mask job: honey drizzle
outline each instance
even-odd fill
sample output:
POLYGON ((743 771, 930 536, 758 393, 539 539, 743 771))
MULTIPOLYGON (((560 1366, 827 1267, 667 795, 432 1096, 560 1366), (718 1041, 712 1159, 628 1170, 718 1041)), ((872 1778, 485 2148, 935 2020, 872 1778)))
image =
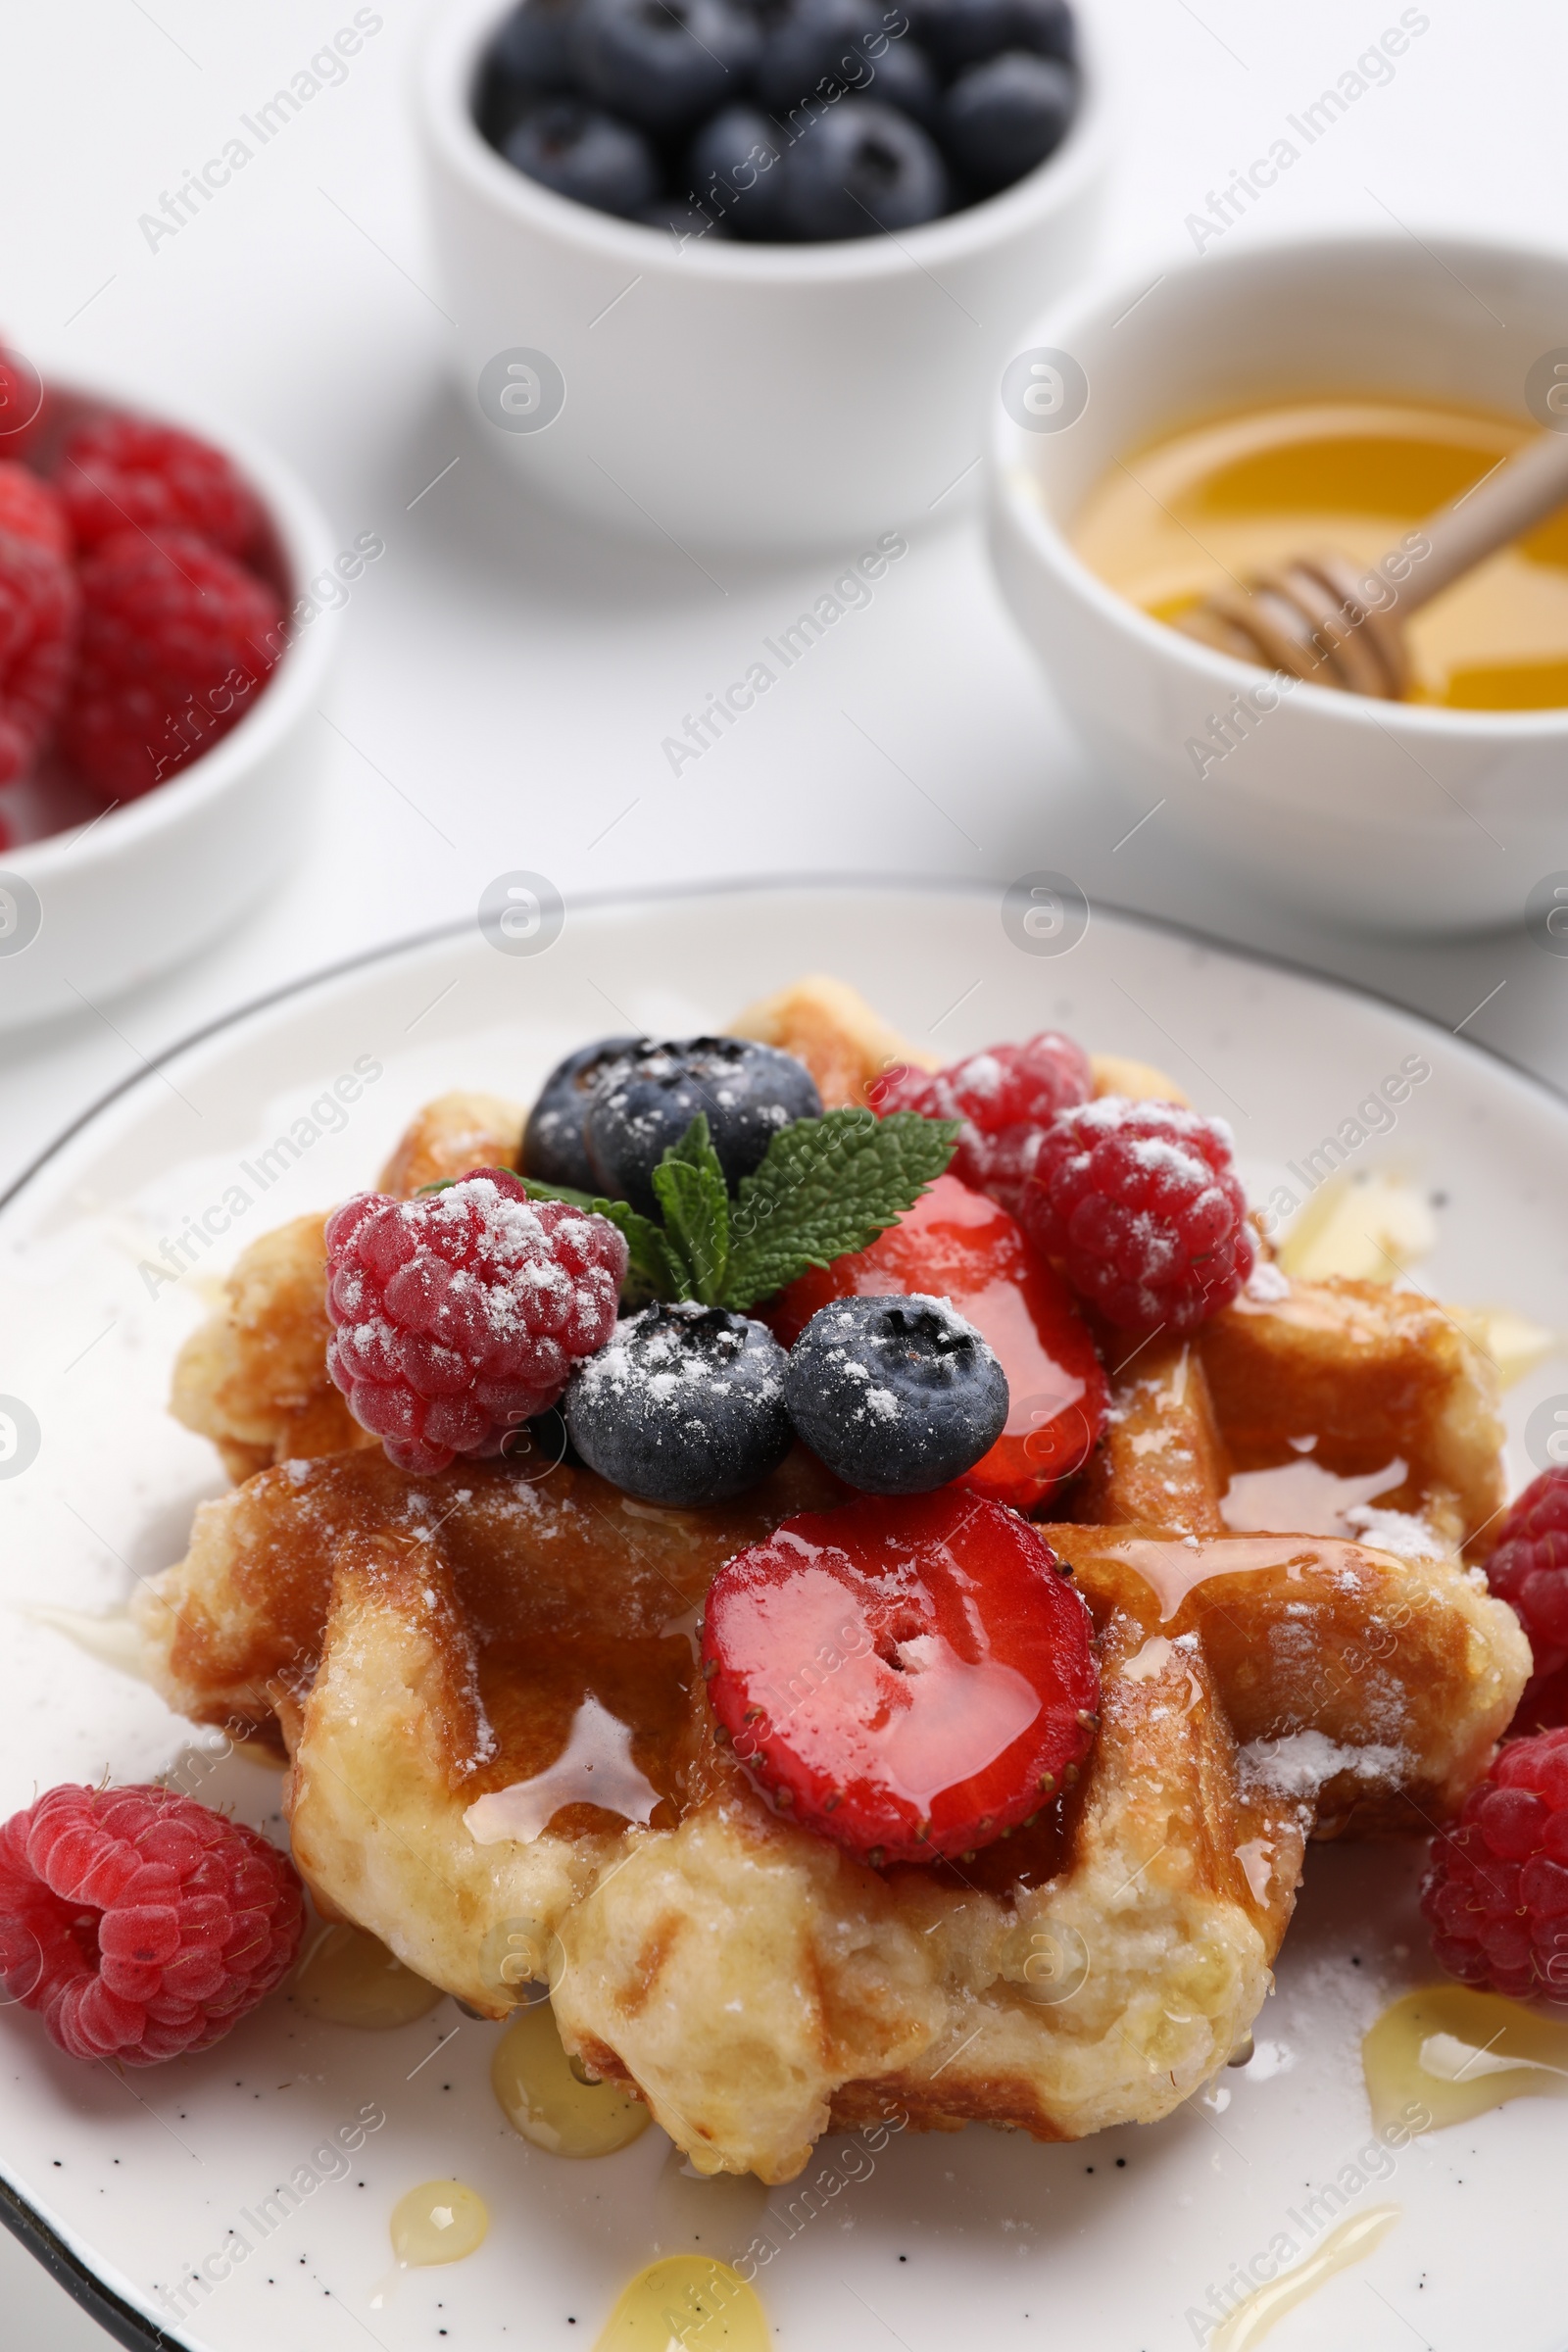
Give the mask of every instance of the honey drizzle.
POLYGON ((1313 1536, 1354 1539, 1356 1523, 1348 1514, 1399 1491, 1407 1476, 1404 1460, 1396 1458, 1381 1468, 1359 1476, 1336 1473, 1304 1451, 1279 1464, 1234 1473, 1219 1507, 1228 1528, 1239 1535, 1279 1529, 1313 1536))
POLYGON ((549 2002, 541 2002, 516 2017, 500 2039, 492 2059, 490 2083, 510 2126, 532 2145, 565 2158, 591 2158, 612 2154, 640 2136, 652 2119, 648 2107, 614 2082, 592 2083, 572 2072, 549 2002))
POLYGON ((1110 1530, 1095 1530, 1083 1544, 1080 1565, 1092 1557, 1123 1563, 1132 1569, 1155 1596, 1161 1625, 1177 1620, 1188 1598, 1197 1589, 1215 1578, 1270 1571, 1332 1568, 1346 1555, 1369 1548, 1335 1537, 1298 1537, 1292 1534, 1237 1535, 1209 1539, 1126 1536, 1110 1530))
POLYGON ((571 1805, 590 1805, 639 1825, 646 1824, 661 1800, 661 1790, 652 1785, 633 1759, 633 1731, 606 1709, 590 1690, 577 1708, 565 1747, 544 1771, 482 1795, 466 1809, 465 1822, 474 1841, 482 1845, 514 1840, 526 1843, 536 1839, 557 1813, 571 1805))
POLYGON ((1402 1996, 1382 2013, 1362 2040, 1363 2068, 1375 2125, 1381 2130, 1400 2123, 1410 2130, 1412 2110, 1426 2118, 1413 2126, 1421 2132, 1464 2122, 1520 2096, 1568 2096, 1568 2026, 1502 1995, 1455 1984, 1430 1985, 1402 1996))
POLYGON ((308 2014, 328 2023, 372 2031, 393 2030, 426 2015, 444 1996, 442 1990, 408 1968, 377 1938, 349 1924, 324 1926, 310 1943, 289 1986, 294 2003, 308 2014))
POLYGON ((1368 2257, 1401 2216, 1401 2207, 1386 2203, 1348 2217, 1294 2269, 1256 2288, 1229 2313, 1208 2338, 1208 2352, 1249 2352, 1280 2318, 1315 2292, 1333 2277, 1368 2257))

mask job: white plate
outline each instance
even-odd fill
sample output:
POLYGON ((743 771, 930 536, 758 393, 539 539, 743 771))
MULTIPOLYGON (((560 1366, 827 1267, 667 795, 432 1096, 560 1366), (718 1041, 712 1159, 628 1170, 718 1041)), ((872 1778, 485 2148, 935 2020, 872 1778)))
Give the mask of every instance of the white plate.
MULTIPOLYGON (((123 2077, 61 2057, 24 2012, 0 2013, 0 2169, 21 2204, 122 2307, 122 2341, 141 2313, 172 2341, 220 2352, 275 2352, 275 2346, 591 2345, 622 2282, 660 2247, 724 2252, 764 2227, 780 2247, 759 2283, 784 2352, 838 2352, 885 2341, 918 2352, 969 2342, 1152 2352, 1198 2343, 1207 2291, 1296 2225, 1307 2192, 1337 2182, 1352 2208, 1394 2200, 1403 2217, 1376 2252, 1277 2326, 1276 2351, 1400 2352, 1409 2344, 1547 2346, 1560 2331, 1560 2190, 1568 2116, 1532 2099, 1381 2156, 1387 2180, 1355 2165, 1370 2138, 1357 2037, 1388 1996, 1434 1974, 1412 1904, 1418 1855, 1387 1847, 1315 1850, 1253 2061, 1163 2124, 1053 2147, 984 2131, 898 2139, 844 2166, 836 2133, 818 2151, 838 2185, 808 2215, 792 2188, 674 2183, 660 2132, 597 2164, 551 2159, 510 2132, 486 2086, 494 2032, 452 2006, 389 2035, 325 2027, 275 1998, 204 2057, 123 2077), (490 2201, 492 2234, 466 2264, 412 2274, 382 2309, 369 2301, 390 2267, 386 2217, 404 2189, 454 2173, 490 2201), (221 2248, 231 2228, 370 2101, 387 2113, 344 2179, 326 2179, 182 2321, 158 2292, 221 2248)), ((1205 1107, 1230 1116, 1253 1190, 1265 1193, 1410 1054, 1433 1072, 1355 1163, 1400 1166, 1442 1197, 1439 1248, 1420 1277, 1445 1298, 1512 1304, 1554 1328, 1568 1327, 1568 1106, 1502 1065, 1397 1009, 1125 919, 1098 914, 1070 954, 1021 953, 993 895, 860 888, 763 889, 575 909, 547 954, 501 955, 473 930, 402 949, 293 991, 191 1043, 119 1092, 65 1139, 0 1210, 0 1389, 37 1416, 37 1459, 0 1484, 0 1594, 19 1611, 38 1601, 102 1612, 182 1551, 192 1504, 222 1488, 211 1451, 162 1411, 172 1358, 232 1252, 269 1226, 367 1183, 412 1108, 454 1085, 525 1097, 562 1051, 612 1028, 679 1033, 721 1024, 750 999, 812 968, 848 977, 919 1043, 946 1054, 1059 1022, 1094 1046, 1162 1062, 1205 1107), (201 1218, 231 1224, 180 1281, 149 1286, 139 1266, 201 1218), (296 1126, 356 1064, 374 1074, 335 1134, 296 1126), (292 1131, 300 1156, 261 1191, 258 1155, 292 1131)), ((0 1666, 0 1817, 61 1779, 147 1779, 194 1744, 156 1697, 24 1615, 10 1615, 0 1666)), ((200 1794, 278 1833, 275 1777, 232 1758, 200 1783, 200 1794)), ((1568 1381, 1559 1357, 1510 1396, 1515 1483, 1528 1412, 1568 1381)))

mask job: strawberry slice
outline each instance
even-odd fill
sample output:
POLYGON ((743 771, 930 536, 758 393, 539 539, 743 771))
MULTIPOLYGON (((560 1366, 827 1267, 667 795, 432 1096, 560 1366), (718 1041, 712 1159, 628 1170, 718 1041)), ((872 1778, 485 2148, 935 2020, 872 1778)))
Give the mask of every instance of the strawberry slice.
POLYGON ((968 1489, 1026 1513, 1036 1508, 1087 1460, 1103 1427, 1107 1402, 1105 1379, 1090 1334, 1066 1283, 1032 1247, 1009 1212, 948 1173, 869 1249, 805 1274, 781 1294, 765 1316, 783 1345, 791 1347, 813 1313, 836 1297, 919 1293, 944 1298, 986 1338, 1007 1376, 1010 1403, 1004 1434, 962 1480, 968 1489))
POLYGON ((866 1496, 835 1511, 799 1516, 727 1561, 706 1600, 703 1657, 710 1703, 736 1753, 778 1808, 873 1866, 968 1855, 1031 1817, 1077 1775, 1097 1729, 1098 1681, 1089 1612, 1045 1541, 1016 1514, 952 1486, 929 1495, 893 1499, 866 1496))

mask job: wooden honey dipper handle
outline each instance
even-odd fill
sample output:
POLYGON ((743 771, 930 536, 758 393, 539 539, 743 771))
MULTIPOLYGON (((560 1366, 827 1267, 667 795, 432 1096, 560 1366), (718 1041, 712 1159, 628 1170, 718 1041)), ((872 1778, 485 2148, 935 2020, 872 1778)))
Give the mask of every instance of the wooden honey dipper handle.
POLYGON ((1369 569, 1335 549, 1302 555, 1248 582, 1223 586, 1174 622, 1184 633, 1234 656, 1330 688, 1396 700, 1409 690, 1410 668, 1402 622, 1468 570, 1568 502, 1568 434, 1545 431, 1431 517, 1369 569))
MULTIPOLYGON (((1545 431, 1420 526, 1430 550, 1396 586, 1396 603, 1404 615, 1420 609, 1460 576, 1568 502, 1568 434, 1545 431)), ((1387 580, 1390 556, 1373 568, 1387 580)))

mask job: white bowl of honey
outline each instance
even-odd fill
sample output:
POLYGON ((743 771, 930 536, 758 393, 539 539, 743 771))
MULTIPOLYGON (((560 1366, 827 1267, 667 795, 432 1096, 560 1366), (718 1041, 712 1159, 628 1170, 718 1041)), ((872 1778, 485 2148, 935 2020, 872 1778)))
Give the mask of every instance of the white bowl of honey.
POLYGON ((1328 236, 1199 261, 1053 310, 1005 377, 991 468, 991 546, 1005 597, 1108 788, 1202 840, 1221 860, 1276 897, 1348 924, 1408 933, 1486 929, 1523 918, 1532 885, 1568 862, 1568 509, 1449 586, 1407 622, 1411 685, 1403 700, 1376 700, 1284 677, 1195 641, 1170 624, 1216 590, 1318 547, 1337 547, 1368 565, 1418 535, 1422 519, 1483 480, 1544 426, 1568 430, 1568 259, 1490 242, 1328 236))

